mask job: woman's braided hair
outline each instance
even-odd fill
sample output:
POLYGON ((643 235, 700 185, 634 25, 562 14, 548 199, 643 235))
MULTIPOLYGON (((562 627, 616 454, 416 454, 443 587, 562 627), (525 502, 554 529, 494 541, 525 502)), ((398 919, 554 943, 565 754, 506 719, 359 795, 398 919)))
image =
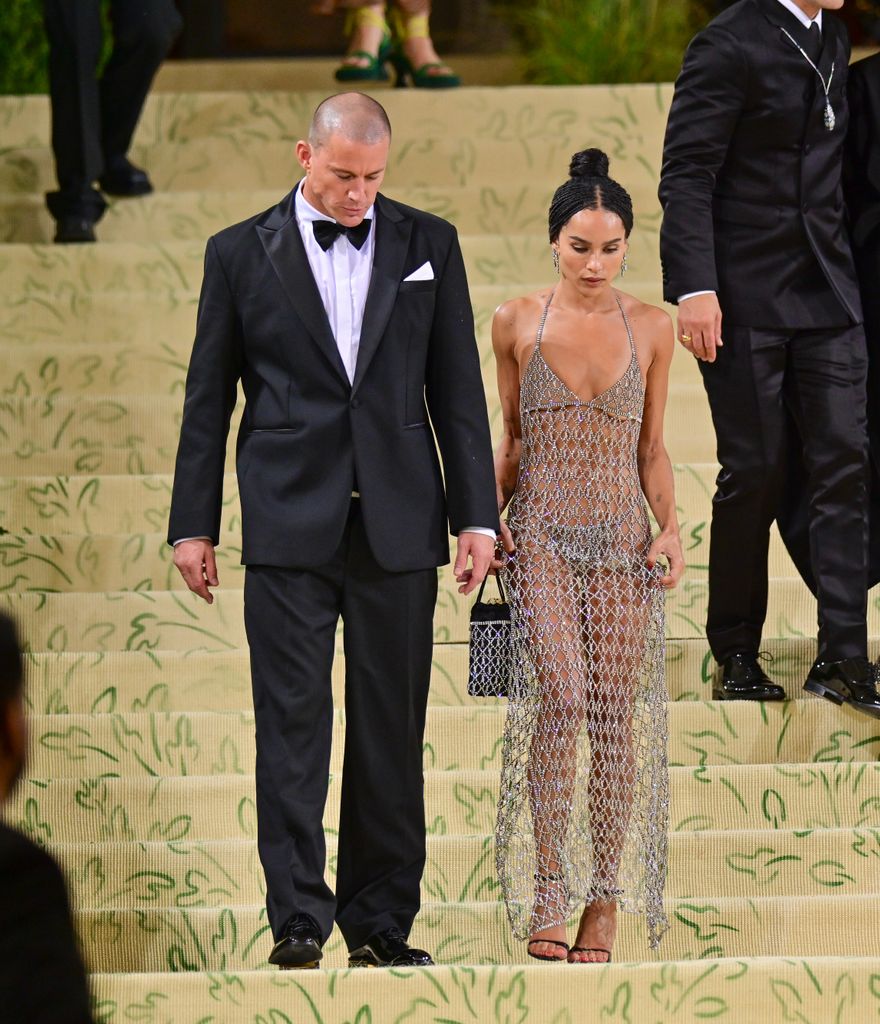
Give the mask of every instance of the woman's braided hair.
POLYGON ((549 234, 551 243, 557 241, 562 228, 575 214, 585 209, 595 210, 603 209, 618 215, 624 226, 626 237, 630 234, 634 222, 631 196, 621 185, 608 176, 609 160, 604 152, 594 147, 575 153, 571 160, 569 170, 570 178, 555 191, 549 210, 549 234))

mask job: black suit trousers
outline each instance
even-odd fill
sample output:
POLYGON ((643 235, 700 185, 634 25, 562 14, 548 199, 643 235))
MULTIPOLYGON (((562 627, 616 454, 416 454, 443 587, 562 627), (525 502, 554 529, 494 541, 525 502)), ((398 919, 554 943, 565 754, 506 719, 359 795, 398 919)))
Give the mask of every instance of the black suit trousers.
POLYGON ((707 634, 714 656, 721 662, 736 652, 757 652, 767 611, 769 530, 783 499, 788 453, 802 454, 809 498, 808 546, 792 553, 806 579, 813 578, 818 604, 818 656, 833 660, 866 655, 867 561, 867 502, 866 353, 863 327, 791 331, 724 326, 724 344, 715 363, 700 363, 716 433, 720 468, 712 513, 707 634))
POLYGON ((266 877, 268 918, 276 939, 293 913, 311 913, 327 938, 336 920, 349 947, 354 949, 378 931, 394 926, 407 934, 418 911, 425 850, 422 749, 432 656, 433 614, 437 593, 437 569, 392 573, 381 568, 372 555, 355 498, 341 544, 328 564, 309 571, 248 564, 245 582, 245 623, 250 647, 257 744, 256 780, 259 852, 266 877), (324 811, 327 795, 333 713, 331 678, 336 628, 340 615, 344 624, 346 726, 336 867, 335 894, 325 881, 324 811))
POLYGON ((145 99, 154 76, 182 24, 172 0, 110 0, 113 49, 99 81, 97 69, 102 47, 101 0, 43 0, 44 20, 49 43, 49 70, 52 113, 52 142, 60 191, 48 195, 49 208, 55 217, 82 214, 97 218, 104 209, 103 200, 91 184, 103 173, 106 160, 127 153, 145 99))

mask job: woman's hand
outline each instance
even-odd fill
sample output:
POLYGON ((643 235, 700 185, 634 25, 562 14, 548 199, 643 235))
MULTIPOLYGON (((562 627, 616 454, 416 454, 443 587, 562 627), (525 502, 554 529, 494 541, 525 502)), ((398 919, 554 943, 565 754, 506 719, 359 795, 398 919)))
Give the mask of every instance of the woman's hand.
POLYGON ((496 543, 494 557, 489 570, 494 573, 503 568, 507 559, 507 555, 514 553, 515 549, 515 544, 510 530, 505 520, 502 519, 500 523, 500 531, 496 543))
POLYGON ((660 579, 661 585, 668 589, 674 588, 682 577, 685 567, 680 538, 678 532, 661 532, 654 540, 649 549, 647 557, 647 564, 649 569, 654 569, 659 557, 664 557, 667 563, 667 571, 660 579))

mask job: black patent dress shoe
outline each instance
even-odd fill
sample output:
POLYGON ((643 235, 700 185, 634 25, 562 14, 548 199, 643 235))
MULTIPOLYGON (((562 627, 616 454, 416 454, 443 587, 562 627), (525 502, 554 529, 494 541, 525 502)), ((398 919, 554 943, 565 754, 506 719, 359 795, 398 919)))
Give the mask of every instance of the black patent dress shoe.
POLYGON ((126 157, 122 156, 108 160, 106 168, 103 174, 99 179, 101 190, 107 194, 125 198, 145 195, 153 192, 153 187, 146 172, 132 164, 126 157))
POLYGON ((775 701, 785 699, 785 693, 782 687, 774 683, 765 673, 759 663, 756 654, 734 654, 722 663, 717 673, 713 693, 714 699, 729 700, 775 701))
POLYGON ((876 689, 877 668, 866 658, 851 658, 832 662, 820 660, 814 663, 804 684, 804 690, 825 698, 838 705, 845 703, 856 709, 874 717, 880 718, 880 697, 876 689))
POLYGON ((316 922, 309 914, 297 914, 288 921, 281 939, 276 943, 268 958, 269 962, 283 970, 290 969, 317 969, 322 958, 322 935, 316 922))
POLYGON ((73 216, 61 216, 56 223, 56 231, 53 242, 61 244, 94 243, 96 239, 94 228, 94 223, 91 219, 75 215, 73 216))
POLYGON ((435 963, 426 951, 409 946, 403 932, 396 928, 389 928, 372 936, 365 944, 349 952, 348 967, 391 967, 430 966, 435 963))

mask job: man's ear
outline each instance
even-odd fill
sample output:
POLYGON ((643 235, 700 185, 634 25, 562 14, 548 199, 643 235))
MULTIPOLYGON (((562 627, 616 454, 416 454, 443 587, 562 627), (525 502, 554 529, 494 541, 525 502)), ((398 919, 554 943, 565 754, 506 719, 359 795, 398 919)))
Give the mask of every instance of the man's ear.
POLYGON ((24 703, 21 696, 0 704, 0 802, 9 795, 24 766, 27 752, 27 730, 24 709, 24 703))

